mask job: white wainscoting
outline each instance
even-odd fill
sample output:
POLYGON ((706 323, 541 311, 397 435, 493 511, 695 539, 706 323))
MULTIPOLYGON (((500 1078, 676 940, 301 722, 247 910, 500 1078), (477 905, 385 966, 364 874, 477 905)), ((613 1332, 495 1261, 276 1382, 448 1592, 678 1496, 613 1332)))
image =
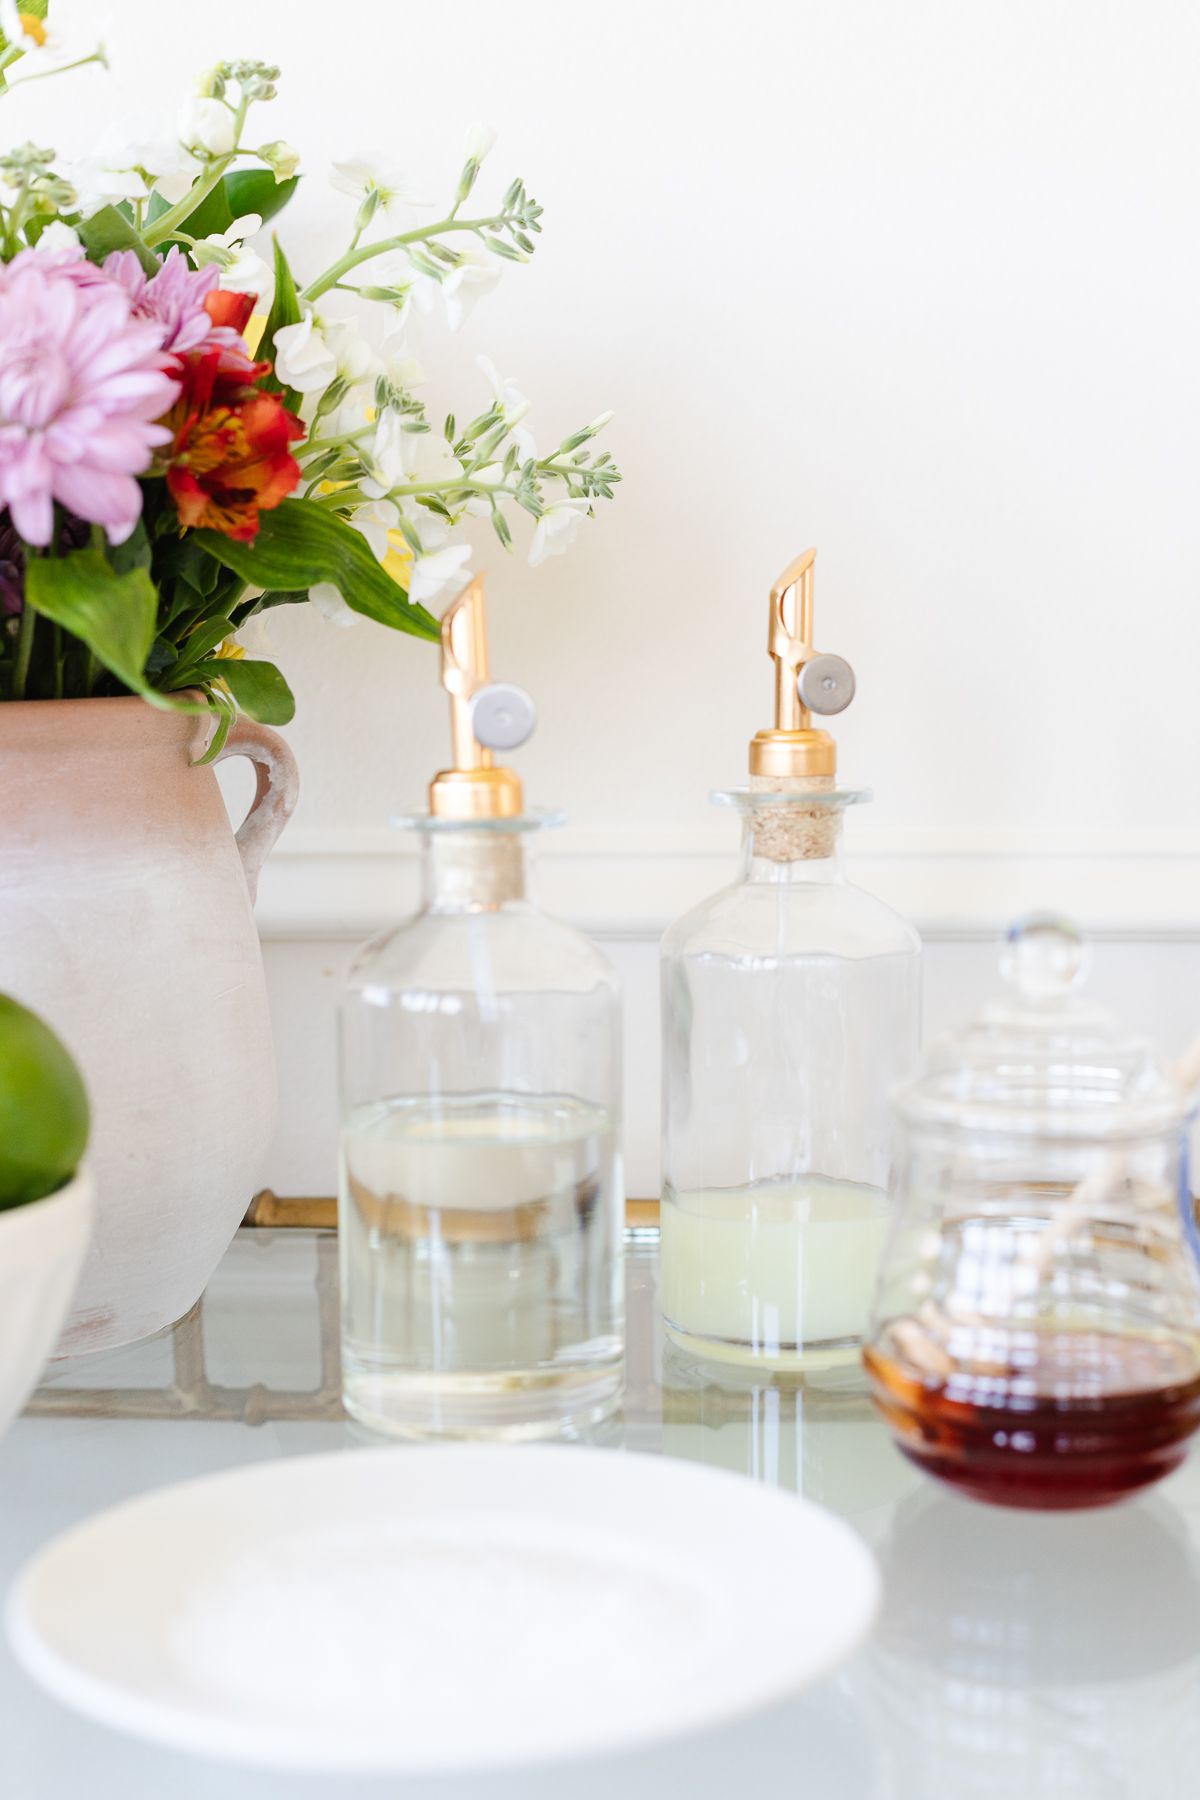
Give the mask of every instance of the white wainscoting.
MULTIPOLYGON (((1090 992, 1124 1022, 1177 1052, 1200 1031, 1200 838, 1079 835, 907 833, 886 836, 865 831, 855 835, 851 874, 916 920, 926 941, 925 1025, 930 1038, 952 1030, 996 988, 995 942, 1006 920, 1033 906, 1055 906, 1074 913, 1096 937, 1090 992)), ((415 846, 391 833, 288 834, 264 872, 258 907, 275 1028, 281 1095, 279 1128, 264 1163, 261 1182, 286 1195, 331 1193, 336 1161, 335 1012, 343 975, 357 943, 408 911, 418 891, 415 846)), ((628 1191, 642 1196, 657 1192, 659 1087, 657 942, 668 920, 732 877, 737 833, 732 829, 683 835, 547 832, 538 849, 543 904, 587 930, 604 946, 623 979, 626 1022, 625 1135, 628 1191)))

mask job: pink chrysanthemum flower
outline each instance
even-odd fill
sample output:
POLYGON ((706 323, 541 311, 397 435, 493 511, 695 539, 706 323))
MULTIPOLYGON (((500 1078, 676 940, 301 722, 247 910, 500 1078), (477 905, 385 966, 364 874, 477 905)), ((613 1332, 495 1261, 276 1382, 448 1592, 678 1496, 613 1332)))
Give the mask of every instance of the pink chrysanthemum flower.
POLYGON ((169 442, 170 432, 157 423, 179 392, 162 349, 162 324, 133 317, 128 295, 115 281, 90 279, 75 259, 26 249, 0 268, 0 505, 7 505, 19 534, 29 545, 48 546, 53 533, 55 501, 84 520, 104 526, 110 542, 121 543, 134 531, 143 499, 135 477, 147 471, 155 447, 169 442))
POLYGON ((103 266, 103 274, 118 282, 129 297, 135 317, 158 322, 163 332, 163 348, 177 356, 218 346, 222 349, 222 373, 241 373, 249 377, 253 366, 240 336, 232 328, 215 326, 206 307, 207 296, 219 286, 219 268, 213 263, 194 271, 177 247, 172 247, 155 275, 147 277, 134 251, 118 251, 108 255, 103 266))

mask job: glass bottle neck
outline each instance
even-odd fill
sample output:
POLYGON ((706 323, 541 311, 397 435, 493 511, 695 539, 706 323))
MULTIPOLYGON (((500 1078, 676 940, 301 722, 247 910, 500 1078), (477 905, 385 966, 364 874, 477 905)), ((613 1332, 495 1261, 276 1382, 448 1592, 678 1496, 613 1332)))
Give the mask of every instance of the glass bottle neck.
POLYGON ((423 904, 426 909, 441 912, 497 910, 506 905, 533 899, 533 892, 526 832, 463 828, 451 830, 430 830, 422 832, 422 858, 423 904))
POLYGON ((767 809, 749 812, 744 819, 739 875, 742 882, 790 886, 835 884, 845 880, 842 858, 842 822, 840 814, 829 810, 800 814, 767 809))

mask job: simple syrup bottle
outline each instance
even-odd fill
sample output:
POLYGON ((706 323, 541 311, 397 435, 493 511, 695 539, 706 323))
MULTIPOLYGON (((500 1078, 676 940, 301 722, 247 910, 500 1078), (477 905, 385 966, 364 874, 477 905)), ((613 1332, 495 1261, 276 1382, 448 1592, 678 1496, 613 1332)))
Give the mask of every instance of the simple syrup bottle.
POLYGON ((594 1423, 616 1408, 623 1384, 623 1195, 619 1142, 620 1015, 616 975, 587 938, 540 912, 533 897, 528 849, 533 832, 554 820, 525 811, 521 783, 512 769, 495 765, 492 751, 516 748, 532 732, 533 704, 521 689, 489 680, 482 580, 476 578, 448 609, 442 624, 442 682, 451 698, 454 763, 431 782, 429 813, 403 821, 421 836, 424 896, 416 915, 363 948, 352 968, 341 1011, 340 1058, 342 1113, 339 1216, 344 1400, 350 1415, 376 1430, 398 1435, 519 1438, 555 1434, 594 1423))
POLYGON ((741 861, 736 880, 671 926, 662 943, 664 1103, 662 1226, 662 1304, 669 1336, 698 1355, 788 1367, 851 1361, 864 1333, 889 1216, 890 1090, 913 1069, 919 1037, 919 939, 911 925, 845 878, 841 858, 842 813, 871 795, 836 786, 836 744, 810 717, 842 711, 854 696, 854 676, 846 661, 813 648, 813 561, 811 549, 787 569, 771 591, 768 650, 775 665, 775 724, 750 742, 750 785, 712 796, 742 816, 741 861))

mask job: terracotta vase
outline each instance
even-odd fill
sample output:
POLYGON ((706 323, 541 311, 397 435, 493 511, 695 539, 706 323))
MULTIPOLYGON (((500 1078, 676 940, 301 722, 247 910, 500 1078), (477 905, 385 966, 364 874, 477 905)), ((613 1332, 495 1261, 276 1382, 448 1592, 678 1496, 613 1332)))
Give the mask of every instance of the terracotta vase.
POLYGON ((295 760, 278 734, 242 720, 233 728, 221 757, 247 755, 258 771, 255 801, 235 838, 212 767, 194 766, 212 732, 210 718, 164 712, 131 698, 0 704, 0 988, 44 1015, 81 1062, 93 1107, 93 1133, 88 1159, 96 1190, 95 1234, 57 1353, 76 1354, 139 1340, 180 1318, 198 1298, 243 1216, 273 1124, 275 1105, 273 1054, 260 950, 251 909, 258 871, 296 802, 295 760))

